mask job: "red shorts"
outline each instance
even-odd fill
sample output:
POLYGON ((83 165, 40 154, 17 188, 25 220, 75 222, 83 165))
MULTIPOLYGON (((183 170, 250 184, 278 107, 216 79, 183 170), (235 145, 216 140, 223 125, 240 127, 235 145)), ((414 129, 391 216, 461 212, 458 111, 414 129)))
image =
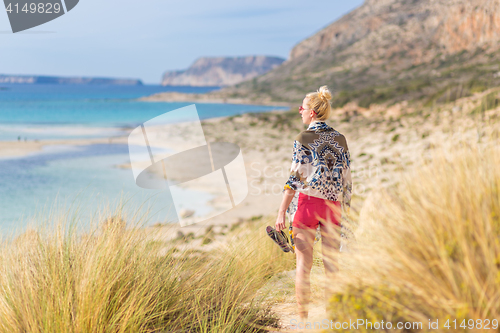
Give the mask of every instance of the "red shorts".
POLYGON ((316 229, 319 223, 333 223, 338 226, 340 225, 340 217, 341 219, 340 209, 341 205, 339 201, 328 201, 328 200, 299 193, 297 208, 293 222, 293 227, 303 229, 316 229), (338 211, 335 211, 335 208, 329 206, 326 202, 336 205, 338 211), (322 218, 325 221, 321 221, 322 218))

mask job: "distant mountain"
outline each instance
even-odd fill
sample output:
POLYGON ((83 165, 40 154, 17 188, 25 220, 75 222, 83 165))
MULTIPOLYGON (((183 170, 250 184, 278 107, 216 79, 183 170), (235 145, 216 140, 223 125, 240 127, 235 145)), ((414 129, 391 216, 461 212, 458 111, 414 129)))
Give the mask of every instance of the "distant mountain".
POLYGON ((353 100, 366 107, 371 103, 394 102, 401 100, 417 100, 427 104, 455 99, 500 83, 500 0, 366 0, 364 4, 295 46, 291 51, 289 59, 279 67, 262 76, 219 91, 215 94, 254 99, 269 99, 277 101, 300 101, 305 93, 314 91, 326 83, 336 94, 332 104, 340 106, 353 100))
POLYGON ((187 70, 173 71, 166 72, 163 77, 162 85, 173 85, 177 86, 181 85, 190 86, 225 86, 239 83, 265 73, 281 65, 286 60, 278 57, 260 56, 247 56, 245 57, 203 57, 196 60, 187 70))
POLYGON ((98 85, 143 85, 142 81, 137 79, 126 79, 104 78, 82 77, 66 77, 44 76, 18 75, 4 75, 0 74, 0 83, 32 84, 75 84, 98 85))

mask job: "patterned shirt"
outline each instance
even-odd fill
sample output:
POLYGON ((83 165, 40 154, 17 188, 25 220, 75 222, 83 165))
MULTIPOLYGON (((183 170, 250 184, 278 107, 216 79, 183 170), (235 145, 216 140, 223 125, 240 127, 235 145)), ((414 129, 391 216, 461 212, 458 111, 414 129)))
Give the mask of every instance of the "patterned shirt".
POLYGON ((290 213, 294 214, 296 209, 296 200, 298 196, 297 192, 301 192, 307 195, 322 198, 333 201, 342 201, 343 208, 348 210, 350 206, 352 188, 352 184, 350 166, 350 155, 345 137, 323 121, 313 121, 307 129, 299 134, 294 141, 292 162, 290 171, 290 175, 284 187, 283 191, 288 188, 297 191, 295 197, 288 210, 290 213))

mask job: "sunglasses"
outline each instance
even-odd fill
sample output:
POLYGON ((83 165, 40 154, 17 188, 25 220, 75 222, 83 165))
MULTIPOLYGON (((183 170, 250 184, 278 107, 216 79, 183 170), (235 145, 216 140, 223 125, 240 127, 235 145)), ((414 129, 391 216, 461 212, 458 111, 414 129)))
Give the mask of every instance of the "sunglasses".
MULTIPOLYGON (((307 110, 305 109, 301 106, 299 106, 299 111, 301 112, 307 110)), ((318 114, 315 110, 312 110, 317 116, 318 114)))

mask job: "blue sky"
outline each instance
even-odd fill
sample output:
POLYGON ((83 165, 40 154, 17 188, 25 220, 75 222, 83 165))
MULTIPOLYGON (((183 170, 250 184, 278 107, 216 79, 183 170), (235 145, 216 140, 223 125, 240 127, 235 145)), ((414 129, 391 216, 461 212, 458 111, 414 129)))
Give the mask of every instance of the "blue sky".
POLYGON ((185 69, 200 56, 220 56, 271 55, 287 58, 292 47, 297 43, 318 31, 348 12, 362 4, 363 0, 342 1, 338 0, 318 1, 313 2, 300 0, 276 0, 230 1, 224 0, 202 1, 144 0, 140 1, 124 0, 80 0, 79 4, 70 12, 55 20, 21 33, 12 34, 6 12, 0 9, 0 74, 21 74, 139 78, 148 84, 159 84, 163 71, 185 69))

